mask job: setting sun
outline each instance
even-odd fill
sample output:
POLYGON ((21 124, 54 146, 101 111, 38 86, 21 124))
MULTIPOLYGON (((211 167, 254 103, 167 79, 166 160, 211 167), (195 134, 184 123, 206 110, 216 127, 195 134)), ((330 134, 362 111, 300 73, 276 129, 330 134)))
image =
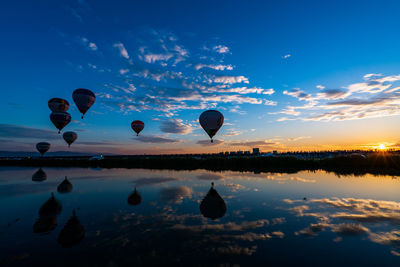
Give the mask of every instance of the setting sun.
POLYGON ((385 150, 386 148, 385 144, 379 144, 378 148, 381 150, 385 150))

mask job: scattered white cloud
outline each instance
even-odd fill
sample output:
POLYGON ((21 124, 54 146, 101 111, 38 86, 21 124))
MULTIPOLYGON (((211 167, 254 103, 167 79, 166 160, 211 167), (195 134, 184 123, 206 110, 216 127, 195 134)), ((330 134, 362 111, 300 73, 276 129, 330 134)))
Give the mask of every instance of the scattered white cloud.
POLYGON ((211 64, 204 64, 198 63, 200 64, 196 64, 195 67, 196 70, 199 70, 203 68, 209 68, 211 69, 224 71, 225 70, 233 70, 233 66, 231 65, 225 65, 219 64, 215 65, 211 64))
POLYGON ((216 52, 222 54, 229 53, 230 51, 230 50, 227 46, 221 45, 216 45, 218 46, 214 46, 213 49, 216 52))
POLYGON ((113 47, 117 48, 119 50, 120 56, 125 57, 123 58, 129 59, 129 55, 123 43, 119 42, 113 45, 113 47))

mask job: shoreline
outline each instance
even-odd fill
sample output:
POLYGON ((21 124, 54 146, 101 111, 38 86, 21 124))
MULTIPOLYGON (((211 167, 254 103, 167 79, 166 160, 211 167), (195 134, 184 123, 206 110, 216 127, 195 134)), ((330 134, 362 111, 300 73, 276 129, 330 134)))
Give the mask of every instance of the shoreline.
POLYGON ((367 174, 400 176, 400 156, 388 155, 375 155, 366 157, 340 157, 320 159, 301 159, 294 157, 219 157, 215 156, 202 158, 186 157, 177 156, 173 157, 154 156, 150 157, 106 157, 101 160, 91 160, 86 157, 55 157, 33 158, 11 159, 0 159, 0 166, 41 167, 77 167, 86 168, 90 167, 111 168, 138 168, 147 169, 192 170, 203 169, 211 171, 235 171, 261 173, 295 173, 301 171, 314 171, 321 170, 334 173, 338 175, 362 175, 367 174))

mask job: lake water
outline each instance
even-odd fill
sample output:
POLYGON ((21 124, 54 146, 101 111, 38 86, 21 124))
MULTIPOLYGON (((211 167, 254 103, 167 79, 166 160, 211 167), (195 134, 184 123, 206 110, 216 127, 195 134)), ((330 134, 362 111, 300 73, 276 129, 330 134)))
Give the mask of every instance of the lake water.
MULTIPOLYGON (((207 266, 326 265, 383 265, 400 266, 400 178, 386 176, 345 176, 339 177, 332 173, 318 172, 302 172, 294 174, 282 174, 225 172, 124 169, 45 168, 37 174, 38 168, 22 168, 2 167, 0 173, 0 265, 20 266, 69 266, 73 265, 98 266, 168 265, 183 266, 207 266), (72 191, 68 193, 58 193, 57 188, 66 175, 72 186, 72 191), (201 202, 210 189, 213 181, 216 192, 212 190, 200 209, 201 202), (53 191, 55 199, 45 204, 51 197, 53 191), (137 194, 132 195, 136 185, 137 194)), ((64 191, 71 191, 66 185, 64 191)))

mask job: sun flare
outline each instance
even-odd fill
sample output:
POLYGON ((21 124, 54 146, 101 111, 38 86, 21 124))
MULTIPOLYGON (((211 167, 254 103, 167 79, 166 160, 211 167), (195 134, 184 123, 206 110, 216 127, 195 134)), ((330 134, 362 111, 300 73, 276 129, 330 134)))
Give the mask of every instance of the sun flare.
POLYGON ((379 144, 378 148, 381 150, 385 150, 386 148, 385 144, 379 144))

